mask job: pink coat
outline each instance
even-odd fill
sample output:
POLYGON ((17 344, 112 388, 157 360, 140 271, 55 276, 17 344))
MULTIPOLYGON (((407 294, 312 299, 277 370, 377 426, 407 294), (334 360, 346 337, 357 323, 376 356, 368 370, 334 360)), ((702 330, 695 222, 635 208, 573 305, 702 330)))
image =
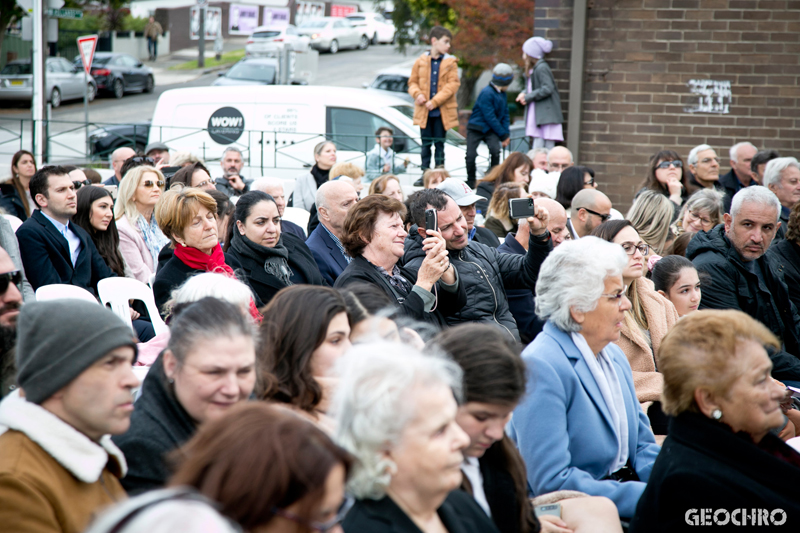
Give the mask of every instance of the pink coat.
POLYGON ((140 229, 129 222, 126 215, 124 215, 115 222, 119 233, 120 242, 119 249, 133 277, 139 281, 144 283, 148 283, 150 277, 155 271, 155 266, 149 250, 146 245, 140 229))

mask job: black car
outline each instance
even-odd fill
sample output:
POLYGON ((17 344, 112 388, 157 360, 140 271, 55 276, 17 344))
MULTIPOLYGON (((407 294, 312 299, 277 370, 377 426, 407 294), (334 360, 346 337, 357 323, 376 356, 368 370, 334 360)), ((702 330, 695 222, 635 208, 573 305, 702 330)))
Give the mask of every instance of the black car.
POLYGON ((124 124, 103 126, 90 132, 89 136, 91 155, 93 158, 110 159, 110 154, 118 148, 127 146, 133 149, 138 153, 143 152, 147 144, 149 135, 150 125, 150 121, 131 124, 124 124))
MULTIPOLYGON (((97 52, 94 56, 90 71, 96 82, 99 91, 112 94, 115 98, 122 98, 125 92, 152 92, 155 85, 152 69, 137 59, 128 54, 105 52, 97 52)), ((79 55, 74 62, 77 66, 82 64, 79 55)))

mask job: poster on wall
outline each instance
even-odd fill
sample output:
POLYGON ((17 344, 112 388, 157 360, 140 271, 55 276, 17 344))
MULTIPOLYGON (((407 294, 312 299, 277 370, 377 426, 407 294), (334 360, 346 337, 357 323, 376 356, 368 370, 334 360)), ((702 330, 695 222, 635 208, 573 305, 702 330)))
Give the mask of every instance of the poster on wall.
POLYGON ((325 4, 321 2, 313 2, 299 1, 295 3, 295 25, 300 26, 303 22, 324 17, 325 9, 325 4))
POLYGON ((276 27, 284 27, 288 26, 290 17, 290 12, 288 8, 263 8, 262 25, 276 27))
POLYGON ((258 16, 259 6, 231 4, 229 10, 229 29, 228 31, 230 35, 250 35, 258 25, 258 16))
POLYGON ((331 9, 331 17, 344 17, 348 15, 357 11, 357 7, 350 5, 342 5, 332 4, 331 9))
MULTIPOLYGON (((214 40, 221 33, 222 8, 214 7, 206 8, 205 25, 205 40, 214 40)), ((199 40, 199 24, 200 8, 194 5, 190 10, 190 40, 199 40)))

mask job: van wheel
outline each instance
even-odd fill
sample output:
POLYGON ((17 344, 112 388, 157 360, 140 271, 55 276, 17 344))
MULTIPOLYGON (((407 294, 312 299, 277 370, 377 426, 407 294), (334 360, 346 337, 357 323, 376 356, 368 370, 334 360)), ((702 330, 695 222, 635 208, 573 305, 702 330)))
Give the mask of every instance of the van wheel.
POLYGON ((335 38, 333 41, 332 39, 329 49, 329 53, 334 54, 335 54, 339 51, 339 47, 338 42, 335 38))
POLYGON ((370 43, 369 39, 366 35, 362 35, 360 41, 358 49, 363 50, 367 49, 370 43))

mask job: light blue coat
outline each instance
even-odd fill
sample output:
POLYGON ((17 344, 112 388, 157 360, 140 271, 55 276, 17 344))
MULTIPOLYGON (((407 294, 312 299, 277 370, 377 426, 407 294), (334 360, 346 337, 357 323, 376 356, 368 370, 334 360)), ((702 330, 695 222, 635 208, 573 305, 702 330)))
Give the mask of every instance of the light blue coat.
POLYGON ((581 491, 593 496, 606 496, 616 503, 621 517, 632 518, 660 448, 656 443, 647 417, 638 403, 629 364, 623 352, 614 344, 607 347, 619 378, 625 403, 629 431, 628 448, 631 462, 642 482, 624 482, 600 479, 608 475, 617 454, 618 446, 609 411, 590 370, 569 334, 547 322, 543 330, 522 354, 528 370, 527 394, 514 412, 509 427, 510 436, 516 443, 526 463, 529 485, 534 495, 561 490, 581 491))

